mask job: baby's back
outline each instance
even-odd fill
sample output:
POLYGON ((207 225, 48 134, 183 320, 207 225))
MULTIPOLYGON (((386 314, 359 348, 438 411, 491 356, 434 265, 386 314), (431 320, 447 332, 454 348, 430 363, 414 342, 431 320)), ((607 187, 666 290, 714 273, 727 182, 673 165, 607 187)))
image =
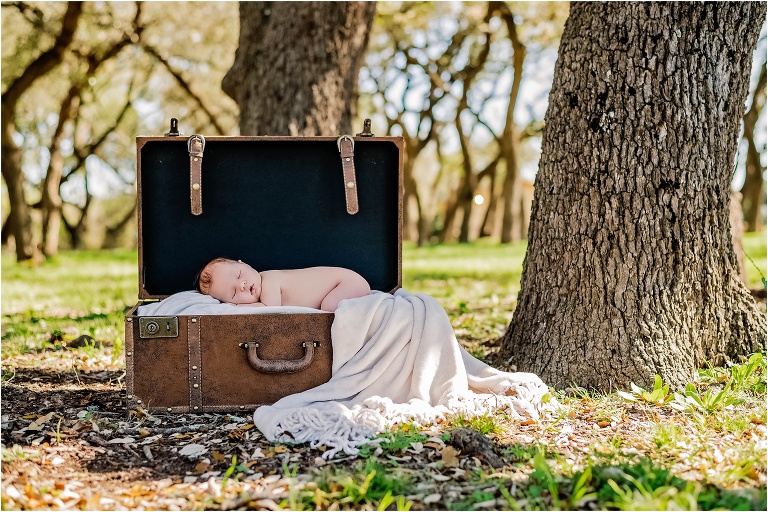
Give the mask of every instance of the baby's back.
POLYGON ((262 285, 261 300, 266 305, 302 306, 334 312, 340 300, 364 296, 370 294, 370 287, 363 277, 351 270, 338 267, 313 267, 303 269, 266 271, 262 272, 262 285))

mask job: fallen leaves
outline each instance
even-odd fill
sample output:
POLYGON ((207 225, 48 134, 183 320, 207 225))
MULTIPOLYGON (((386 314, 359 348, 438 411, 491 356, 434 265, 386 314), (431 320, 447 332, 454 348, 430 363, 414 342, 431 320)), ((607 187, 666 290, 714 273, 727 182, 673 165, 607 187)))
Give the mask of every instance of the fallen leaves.
POLYGON ((194 458, 203 454, 208 451, 205 445, 191 443, 185 446, 178 451, 179 455, 186 456, 190 458, 194 458))
POLYGON ((440 451, 441 459, 444 467, 457 467, 459 464, 458 456, 460 452, 451 446, 447 446, 440 451))

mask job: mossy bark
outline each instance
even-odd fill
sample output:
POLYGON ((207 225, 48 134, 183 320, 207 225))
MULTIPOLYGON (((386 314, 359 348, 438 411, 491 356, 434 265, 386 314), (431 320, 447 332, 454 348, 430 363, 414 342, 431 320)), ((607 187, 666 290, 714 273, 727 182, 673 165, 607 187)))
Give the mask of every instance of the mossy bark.
POLYGON ((731 238, 729 215, 730 181, 748 87, 753 50, 766 14, 765 3, 578 3, 573 3, 564 30, 547 113, 525 262, 517 308, 504 339, 505 356, 517 370, 535 372, 558 389, 573 384, 604 391, 628 386, 630 382, 648 386, 656 373, 676 388, 692 380, 695 369, 709 362, 718 365, 760 349, 765 341, 765 321, 741 280, 731 238))
POLYGON ((234 64, 223 80, 222 87, 240 106, 240 131, 242 135, 332 135, 352 132, 351 125, 357 101, 357 81, 375 11, 375 2, 240 2, 240 36, 234 64))

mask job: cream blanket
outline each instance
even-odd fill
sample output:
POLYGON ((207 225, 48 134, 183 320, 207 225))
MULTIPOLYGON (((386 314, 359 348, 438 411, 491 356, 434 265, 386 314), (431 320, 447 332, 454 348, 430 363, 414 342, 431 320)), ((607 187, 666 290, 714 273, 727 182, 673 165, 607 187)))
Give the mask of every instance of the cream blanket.
POLYGON ((537 419, 547 387, 535 374, 501 372, 474 358, 458 344, 448 317, 441 305, 432 296, 399 290, 395 294, 377 293, 361 298, 341 301, 332 327, 333 368, 331 381, 309 390, 285 397, 271 406, 260 406, 254 413, 254 423, 270 441, 309 443, 312 448, 326 444, 325 459, 331 458, 340 450, 352 456, 377 433, 396 423, 411 421, 420 424, 428 424, 448 414, 459 413, 478 415, 505 407, 514 418, 537 419))

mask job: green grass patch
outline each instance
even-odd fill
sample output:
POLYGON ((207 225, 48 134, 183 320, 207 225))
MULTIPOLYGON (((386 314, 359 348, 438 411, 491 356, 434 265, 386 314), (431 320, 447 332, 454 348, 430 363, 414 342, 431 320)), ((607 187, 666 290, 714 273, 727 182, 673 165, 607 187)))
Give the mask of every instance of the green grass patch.
MULTIPOLYGON (((554 395, 564 408, 556 415, 528 425, 510 419, 503 411, 474 418, 455 416, 438 425, 443 431, 442 441, 447 441, 450 428, 465 427, 493 437, 506 468, 479 467, 462 453, 460 467, 446 465, 441 451, 427 445, 436 425, 427 433, 417 426, 405 424, 378 436, 378 442, 362 448, 360 458, 337 464, 284 471, 297 484, 281 507, 308 510, 333 508, 394 510, 423 509, 508 509, 716 509, 763 509, 765 504, 766 356, 758 353, 726 368, 703 368, 688 388, 671 396, 665 383, 656 380, 652 389, 636 388, 622 398, 617 393, 602 395, 573 386, 568 393, 559 390, 554 395), (425 500, 440 494, 439 501, 425 500)), ((70 371, 76 374, 87 360, 93 369, 121 368, 125 310, 138 302, 137 251, 72 251, 38 267, 16 264, 12 254, 2 255, 2 381, 12 383, 20 367, 43 368, 56 358, 71 365, 70 371), (70 348, 71 342, 84 335, 80 348, 70 348)), ((454 244, 419 248, 405 243, 403 254, 403 288, 435 296, 445 308, 460 342, 474 355, 482 358, 491 343, 504 333, 516 304, 526 244, 503 246, 484 241, 471 244, 454 244)), ((747 234, 743 246, 758 267, 746 262, 751 289, 762 286, 760 272, 765 275, 766 238, 761 234, 747 234)), ((39 456, 34 450, 14 445, 3 450, 3 463, 12 463, 39 456)), ((234 459, 225 474, 229 488, 242 481, 244 466, 234 459)))

